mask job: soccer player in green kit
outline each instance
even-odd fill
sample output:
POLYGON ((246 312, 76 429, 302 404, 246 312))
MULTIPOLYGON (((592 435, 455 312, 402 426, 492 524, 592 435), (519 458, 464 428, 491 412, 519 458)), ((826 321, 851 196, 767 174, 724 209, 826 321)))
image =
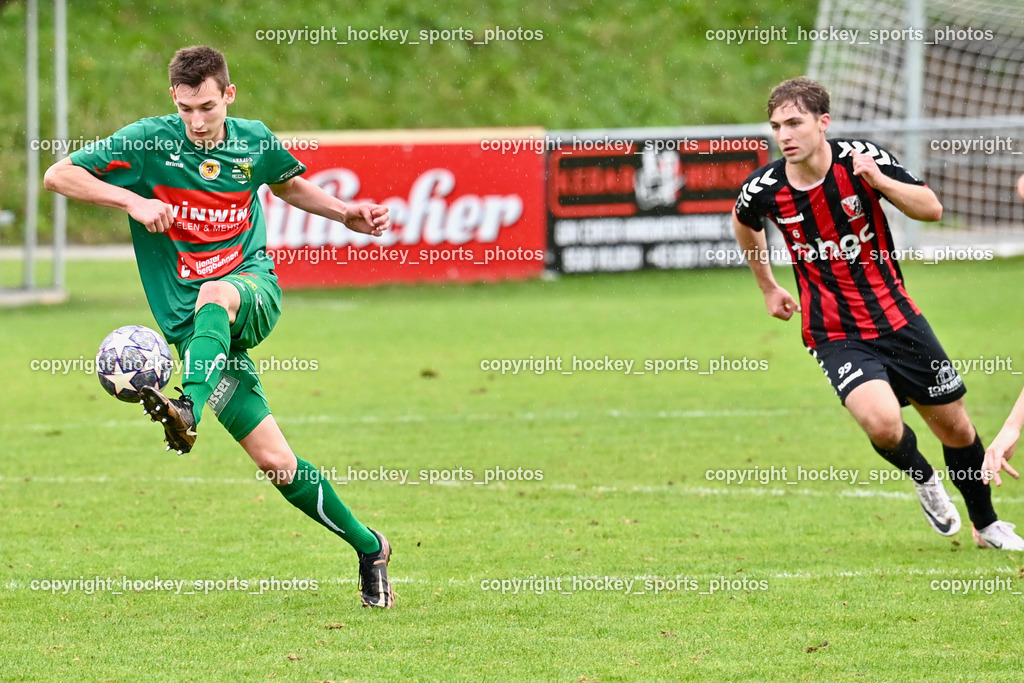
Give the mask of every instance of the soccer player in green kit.
POLYGON ((371 203, 347 204, 300 177, 306 170, 261 122, 227 117, 227 108, 237 95, 223 55, 210 47, 197 46, 180 49, 169 64, 170 93, 178 114, 142 119, 54 164, 44 175, 45 188, 79 200, 128 212, 137 264, 150 307, 167 340, 176 345, 184 367, 182 396, 174 400, 153 389, 142 393, 146 412, 163 426, 168 447, 182 453, 192 449, 205 403, 289 502, 352 545, 358 554, 362 601, 365 606, 391 608, 395 602, 387 571, 392 548, 384 536, 360 524, 316 467, 295 456, 270 411, 253 365, 246 352, 268 336, 280 316, 281 291, 266 251, 266 226, 256 191, 266 182, 275 195, 297 208, 337 221, 358 232, 378 237, 391 226, 387 207, 371 203))

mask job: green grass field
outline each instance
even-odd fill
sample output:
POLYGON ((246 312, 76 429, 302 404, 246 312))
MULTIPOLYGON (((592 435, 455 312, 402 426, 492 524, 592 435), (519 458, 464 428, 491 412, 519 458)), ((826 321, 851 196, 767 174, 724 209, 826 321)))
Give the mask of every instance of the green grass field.
MULTIPOLYGON (((258 360, 316 361, 316 371, 265 371, 263 378, 272 406, 298 454, 348 480, 349 471, 408 470, 412 482, 429 469, 475 479, 437 483, 337 482, 337 490, 363 520, 391 538, 398 608, 384 613, 359 607, 354 551, 285 503, 212 418, 203 422, 195 451, 180 457, 163 453, 160 430, 135 407, 106 397, 93 375, 32 371, 33 361, 88 359, 111 328, 130 323, 153 324, 132 263, 73 263, 69 273, 70 304, 0 311, 5 389, 0 396, 0 643, 0 680, 575 680, 1017 680, 1024 664, 1017 637, 1024 572, 1021 554, 977 550, 967 529, 947 540, 928 528, 908 482, 872 482, 887 466, 873 453, 800 344, 798 327, 768 318, 749 273, 739 270, 582 277, 482 286, 435 286, 285 293, 285 313, 273 336, 252 354, 258 360), (502 374, 481 369, 481 361, 530 358, 623 360, 688 359, 700 368, 639 375, 613 371, 502 374), (786 481, 724 483, 715 471, 767 470, 787 467, 786 481), (862 484, 797 478, 830 467, 855 470, 862 484), (497 469, 533 474, 531 480, 481 483, 497 469), (180 593, 139 584, 157 579, 186 581, 180 593), (758 368, 701 374, 723 359, 758 368), (100 582, 50 592, 45 585, 73 578, 100 582)), ((1024 381, 1020 335, 1024 314, 1001 294, 1024 277, 1024 260, 904 266, 910 288, 954 359, 1003 360, 998 372, 968 371, 968 407, 984 439, 995 434, 1024 381)), ((1024 521, 1022 483, 1011 481, 996 492, 997 508, 1009 521, 1024 521)), ((906 414, 930 460, 940 465, 940 449, 916 414, 906 414)))

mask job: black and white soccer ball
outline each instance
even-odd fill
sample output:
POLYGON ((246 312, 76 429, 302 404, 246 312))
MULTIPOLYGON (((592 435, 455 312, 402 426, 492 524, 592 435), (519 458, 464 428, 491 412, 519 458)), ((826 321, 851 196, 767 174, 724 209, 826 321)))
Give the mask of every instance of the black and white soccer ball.
POLYGON ((140 390, 147 385, 162 390, 170 380, 173 368, 173 361, 168 344, 160 334, 149 328, 139 325, 127 325, 119 328, 110 333, 100 345, 96 358, 96 370, 101 386, 112 396, 126 402, 140 402, 140 390))

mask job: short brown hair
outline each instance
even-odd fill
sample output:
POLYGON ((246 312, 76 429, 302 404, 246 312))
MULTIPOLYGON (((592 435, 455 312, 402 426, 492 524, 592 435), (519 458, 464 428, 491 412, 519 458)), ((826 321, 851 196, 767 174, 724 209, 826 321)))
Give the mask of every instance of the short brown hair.
POLYGON ((179 85, 185 85, 194 89, 198 88, 207 78, 213 77, 223 93, 231 83, 226 60, 221 52, 206 46, 193 46, 180 49, 176 52, 169 65, 169 76, 172 89, 179 85))
POLYGON ((773 89, 768 100, 767 111, 769 119, 777 108, 786 104, 793 104, 801 113, 810 113, 817 116, 829 113, 830 103, 828 91, 820 84, 815 81, 805 77, 798 77, 783 82, 773 89))

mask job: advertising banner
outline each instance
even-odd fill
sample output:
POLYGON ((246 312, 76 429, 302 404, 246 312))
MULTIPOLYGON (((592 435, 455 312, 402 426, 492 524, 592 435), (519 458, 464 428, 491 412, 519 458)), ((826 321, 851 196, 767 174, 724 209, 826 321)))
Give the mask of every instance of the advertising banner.
POLYGON ((268 226, 268 251, 283 287, 324 287, 431 281, 483 281, 537 277, 545 266, 544 153, 510 153, 520 147, 513 142, 544 137, 543 128, 418 131, 282 134, 278 138, 309 169, 303 177, 346 202, 371 201, 389 206, 392 230, 376 238, 350 231, 341 224, 296 209, 274 196, 265 185, 260 194, 268 226))
POLYGON ((730 216, 742 183, 751 172, 769 161, 767 137, 755 129, 740 134, 723 127, 729 133, 713 137, 711 126, 689 135, 643 131, 608 131, 606 135, 580 132, 547 133, 552 143, 547 166, 548 268, 566 273, 693 268, 740 264, 729 258, 737 249, 730 216))

